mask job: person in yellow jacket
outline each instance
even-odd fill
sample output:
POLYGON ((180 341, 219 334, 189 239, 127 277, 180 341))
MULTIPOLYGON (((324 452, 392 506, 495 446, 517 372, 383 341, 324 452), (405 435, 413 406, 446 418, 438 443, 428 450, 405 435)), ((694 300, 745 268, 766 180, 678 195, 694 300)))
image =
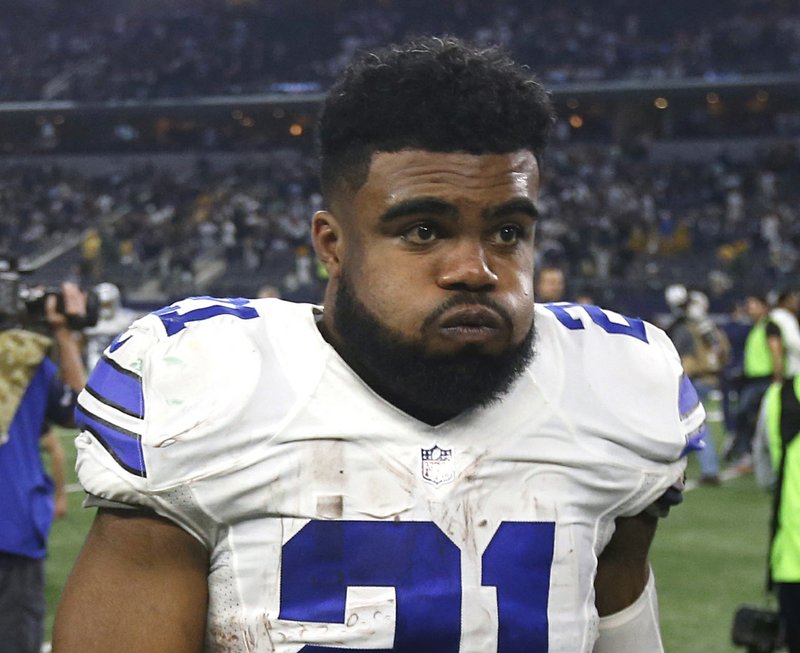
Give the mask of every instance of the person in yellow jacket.
POLYGON ((771 385, 764 398, 767 430, 771 459, 777 478, 774 490, 776 511, 773 517, 773 536, 770 554, 770 569, 772 581, 777 586, 779 604, 786 631, 786 643, 790 653, 800 653, 800 436, 800 383, 800 375, 771 385))
POLYGON ((752 471, 752 445, 759 408, 765 392, 772 382, 784 379, 783 364, 783 351, 780 329, 769 318, 769 305, 765 298, 751 293, 745 300, 745 309, 753 324, 745 342, 744 350, 743 371, 737 402, 735 438, 727 457, 735 467, 742 471, 752 471))

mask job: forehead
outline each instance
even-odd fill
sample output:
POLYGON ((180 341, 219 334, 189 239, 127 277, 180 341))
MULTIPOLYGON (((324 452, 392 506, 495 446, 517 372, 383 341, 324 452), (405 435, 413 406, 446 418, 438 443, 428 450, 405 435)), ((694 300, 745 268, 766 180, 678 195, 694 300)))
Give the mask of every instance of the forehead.
POLYGON ((372 157, 367 180, 356 195, 356 205, 366 203, 389 206, 395 203, 417 197, 435 197, 455 203, 468 202, 487 204, 505 201, 514 197, 536 198, 539 190, 539 170, 535 155, 526 150, 502 154, 489 154, 443 153, 420 150, 404 150, 397 152, 377 152, 372 157))

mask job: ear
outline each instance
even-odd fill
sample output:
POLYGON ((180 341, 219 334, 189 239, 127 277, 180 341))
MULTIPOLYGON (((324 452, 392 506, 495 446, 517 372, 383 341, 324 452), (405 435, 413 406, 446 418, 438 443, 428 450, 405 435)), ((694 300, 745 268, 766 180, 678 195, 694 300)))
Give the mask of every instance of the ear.
POLYGON ((318 211, 313 215, 311 226, 311 233, 313 245, 317 256, 324 264, 331 279, 339 276, 343 251, 343 242, 341 225, 334 215, 327 211, 318 211))

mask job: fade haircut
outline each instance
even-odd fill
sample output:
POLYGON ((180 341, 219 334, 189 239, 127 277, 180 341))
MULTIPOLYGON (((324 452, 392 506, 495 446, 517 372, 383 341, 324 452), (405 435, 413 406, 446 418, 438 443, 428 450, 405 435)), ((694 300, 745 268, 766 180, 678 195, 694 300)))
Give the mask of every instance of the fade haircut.
POLYGON ((317 125, 322 190, 328 204, 343 184, 354 193, 366 180, 373 153, 416 149, 447 153, 490 154, 529 150, 539 159, 549 137, 555 118, 549 95, 526 67, 518 65, 497 47, 477 47, 453 37, 424 37, 359 55, 330 88, 317 125))

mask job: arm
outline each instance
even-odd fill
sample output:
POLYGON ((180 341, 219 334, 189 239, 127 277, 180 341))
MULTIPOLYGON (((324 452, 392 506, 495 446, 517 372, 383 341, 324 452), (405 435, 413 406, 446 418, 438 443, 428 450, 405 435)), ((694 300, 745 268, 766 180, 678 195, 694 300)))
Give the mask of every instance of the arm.
POLYGON ((66 283, 61 287, 64 298, 64 315, 56 310, 56 297, 51 295, 47 298, 45 307, 47 319, 58 346, 60 367, 64 381, 77 393, 85 386, 86 375, 78 343, 68 325, 67 320, 67 315, 81 315, 85 313, 86 301, 81 291, 75 284, 66 283))
POLYGON ((780 336, 769 335, 767 341, 773 364, 773 381, 782 382, 784 378, 784 357, 783 344, 780 336))
POLYGON ((640 515, 635 517, 616 519, 614 535, 599 557, 597 574, 595 580, 596 606, 600 617, 616 613, 634 603, 644 589, 650 575, 648 557, 648 552, 657 527, 657 518, 646 515, 640 515))
POLYGON ((67 498, 65 488, 65 477, 66 461, 64 449, 58 436, 51 428, 41 439, 41 445, 50 457, 51 463, 50 473, 54 484, 54 503, 55 501, 54 514, 55 518, 59 519, 65 516, 67 512, 67 498))
POLYGON ((199 653, 203 648, 207 606, 208 553, 201 544, 175 524, 154 514, 130 510, 112 510, 100 508, 89 534, 65 587, 55 619, 53 653, 139 653, 199 653))
POLYGON ((646 650, 650 653, 662 652, 655 592, 648 559, 648 551, 656 530, 657 518, 642 514, 635 517, 617 519, 615 532, 610 541, 599 557, 597 574, 595 580, 596 607, 601 618, 599 636, 593 649, 593 653, 632 653, 646 650))

